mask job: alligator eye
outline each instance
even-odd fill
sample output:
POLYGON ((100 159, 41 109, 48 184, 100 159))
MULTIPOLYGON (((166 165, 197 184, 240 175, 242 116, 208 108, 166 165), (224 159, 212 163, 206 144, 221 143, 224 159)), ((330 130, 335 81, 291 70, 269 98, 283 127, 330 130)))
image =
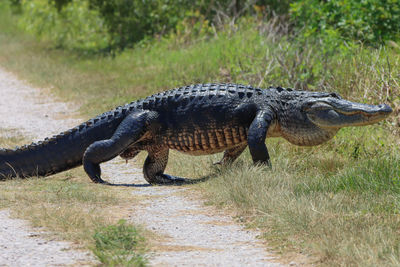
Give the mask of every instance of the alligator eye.
POLYGON ((302 108, 304 109, 302 110, 308 110, 316 103, 314 102, 307 102, 309 103, 305 103, 302 108))
POLYGON ((304 110, 309 111, 326 110, 331 110, 332 108, 333 107, 328 104, 327 104, 324 102, 310 102, 305 104, 304 110))

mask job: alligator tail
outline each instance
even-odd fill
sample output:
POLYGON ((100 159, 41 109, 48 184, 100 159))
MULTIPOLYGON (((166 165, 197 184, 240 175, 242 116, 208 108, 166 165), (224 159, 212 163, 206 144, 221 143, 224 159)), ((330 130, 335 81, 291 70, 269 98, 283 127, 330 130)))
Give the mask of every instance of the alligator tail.
POLYGON ((105 113, 78 126, 60 134, 41 141, 13 149, 0 149, 0 180, 15 177, 25 178, 35 176, 45 176, 53 174, 76 167, 82 164, 83 155, 87 147, 94 142, 100 140, 109 139, 125 116, 127 109, 120 109, 105 113))

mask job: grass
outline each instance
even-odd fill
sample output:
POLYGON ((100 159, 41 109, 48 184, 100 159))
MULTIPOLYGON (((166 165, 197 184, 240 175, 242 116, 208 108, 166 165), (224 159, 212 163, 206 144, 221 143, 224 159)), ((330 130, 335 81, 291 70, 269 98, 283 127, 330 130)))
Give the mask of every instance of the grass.
MULTIPOLYGON (((272 159, 273 169, 252 166, 248 150, 234 165, 222 168, 211 165, 222 156, 190 157, 177 153, 171 154, 167 172, 186 177, 211 177, 207 182, 192 187, 203 192, 207 203, 233 210, 244 223, 259 229, 268 243, 285 256, 289 250, 312 256, 312 264, 327 266, 400 266, 399 231, 400 227, 399 200, 400 176, 399 125, 400 87, 398 81, 400 66, 400 57, 397 50, 386 47, 375 49, 358 46, 347 51, 340 51, 311 42, 304 44, 270 32, 267 24, 255 24, 251 21, 239 23, 236 29, 219 32, 212 38, 192 41, 189 45, 166 39, 127 51, 113 58, 97 56, 84 56, 76 52, 54 49, 51 44, 40 42, 16 28, 15 18, 0 8, 0 64, 38 86, 50 87, 62 97, 82 105, 81 113, 88 117, 140 97, 169 88, 190 83, 216 81, 242 82, 264 87, 273 84, 318 90, 337 91, 348 99, 371 103, 389 102, 396 112, 389 120, 372 126, 342 129, 333 140, 317 147, 296 147, 281 139, 266 140, 272 159)), ((54 189, 48 189, 55 200, 50 201, 42 194, 39 202, 49 206, 48 212, 57 212, 57 195, 68 196, 70 205, 81 200, 73 197, 67 190, 86 190, 97 186, 86 183, 68 186, 71 181, 79 182, 83 174, 68 172, 51 179, 10 182, 14 193, 23 199, 22 191, 43 192, 38 189, 42 183, 54 189), (51 186, 46 183, 58 183, 51 186)), ((107 205, 94 195, 92 201, 98 206, 107 205)), ((114 190, 101 188, 102 195, 114 190)))
POLYGON ((147 261, 143 256, 145 249, 143 246, 144 240, 136 228, 131 225, 127 225, 125 220, 120 220, 117 224, 99 228, 94 235, 95 242, 95 246, 93 250, 94 254, 99 258, 101 262, 107 266, 145 266, 147 261))
POLYGON ((395 137, 376 138, 386 133, 385 128, 374 126, 369 127, 345 129, 331 142, 318 147, 308 148, 297 148, 282 140, 276 139, 267 140, 273 164, 272 169, 252 165, 248 150, 231 166, 222 168, 210 167, 212 161, 216 161, 220 158, 216 156, 205 158, 189 158, 178 155, 171 156, 169 165, 171 173, 185 176, 198 177, 211 176, 210 180, 198 186, 205 193, 206 204, 228 207, 236 213, 239 218, 251 227, 262 229, 262 235, 285 259, 285 253, 292 250, 313 256, 310 263, 326 266, 396 266, 400 264, 399 232, 400 226, 400 155, 395 137), (345 148, 340 146, 345 138, 349 147, 345 148))

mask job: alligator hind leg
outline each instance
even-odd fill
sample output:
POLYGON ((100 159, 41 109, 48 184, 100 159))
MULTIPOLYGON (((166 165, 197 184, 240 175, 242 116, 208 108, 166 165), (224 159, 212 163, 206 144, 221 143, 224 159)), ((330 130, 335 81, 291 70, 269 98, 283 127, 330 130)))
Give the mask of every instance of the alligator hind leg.
POLYGON ((214 163, 214 165, 224 165, 232 163, 240 156, 247 146, 247 143, 243 143, 230 149, 225 150, 223 157, 219 162, 214 163))
POLYGON ((168 160, 169 149, 165 147, 160 147, 162 148, 148 150, 148 155, 145 161, 143 169, 144 177, 149 184, 166 184, 181 183, 185 181, 185 179, 168 175, 163 173, 166 167, 168 160))
POLYGON ((136 112, 129 115, 122 121, 110 139, 97 141, 91 144, 86 150, 83 157, 83 165, 86 172, 92 181, 98 183, 105 183, 101 178, 101 174, 100 163, 110 160, 122 153, 125 150, 133 143, 140 139, 146 131, 147 128, 156 117, 156 114, 152 114, 151 112, 139 111, 141 112, 136 112))

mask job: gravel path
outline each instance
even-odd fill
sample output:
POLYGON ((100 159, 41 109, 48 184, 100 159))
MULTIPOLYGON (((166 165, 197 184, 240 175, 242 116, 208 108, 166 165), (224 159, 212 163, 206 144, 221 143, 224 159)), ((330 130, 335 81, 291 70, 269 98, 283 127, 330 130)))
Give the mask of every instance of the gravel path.
MULTIPOLYGON (((154 266, 283 266, 277 263, 272 262, 273 257, 267 252, 265 246, 256 238, 257 232, 247 230, 237 224, 229 217, 211 207, 204 207, 201 200, 195 197, 187 197, 192 194, 189 187, 161 186, 149 186, 143 178, 140 170, 126 163, 120 159, 116 159, 102 165, 105 180, 116 183, 136 184, 131 187, 132 194, 141 196, 139 204, 132 206, 130 220, 142 224, 162 237, 155 245, 156 252, 152 253, 149 263, 154 266)), ((0 98, 2 102, 0 106, 0 124, 2 128, 16 128, 26 135, 36 139, 40 139, 67 129, 77 124, 78 120, 70 118, 71 112, 76 118, 76 112, 65 103, 57 102, 47 96, 47 92, 40 91, 32 88, 19 81, 11 74, 0 69, 0 98)), ((91 258, 81 252, 69 249, 65 250, 69 243, 50 241, 41 241, 33 234, 34 240, 28 225, 24 224, 20 220, 10 219, 8 211, 0 211, 0 221, 3 228, 0 228, 0 265, 13 265, 15 259, 20 258, 28 252, 23 249, 8 249, 9 244, 21 244, 31 242, 35 243, 30 249, 37 247, 38 251, 31 250, 31 255, 35 255, 35 263, 43 265, 65 265, 91 258), (21 235, 14 234, 21 231, 21 235), (66 257, 64 253, 71 255, 66 257)), ((32 260, 32 257, 24 257, 32 260)))
POLYGON ((85 265, 89 265, 89 262, 93 261, 93 258, 83 251, 72 250, 70 242, 64 242, 43 238, 44 232, 37 229, 33 230, 26 221, 10 218, 9 210, 0 210, 0 266, 50 266, 71 265, 75 264, 80 266, 85 265))
MULTIPOLYGON (((63 130, 76 124, 78 121, 65 116, 71 112, 66 103, 56 102, 43 92, 26 85, 18 80, 16 77, 0 68, 0 125, 1 129, 16 129, 25 135, 34 139, 41 139, 51 134, 55 134, 63 130)), ((46 233, 41 229, 33 229, 26 221, 18 219, 10 218, 10 210, 0 210, 0 266, 44 266, 87 265, 95 260, 88 252, 72 249, 72 244, 68 242, 62 242, 45 238, 46 233)))

